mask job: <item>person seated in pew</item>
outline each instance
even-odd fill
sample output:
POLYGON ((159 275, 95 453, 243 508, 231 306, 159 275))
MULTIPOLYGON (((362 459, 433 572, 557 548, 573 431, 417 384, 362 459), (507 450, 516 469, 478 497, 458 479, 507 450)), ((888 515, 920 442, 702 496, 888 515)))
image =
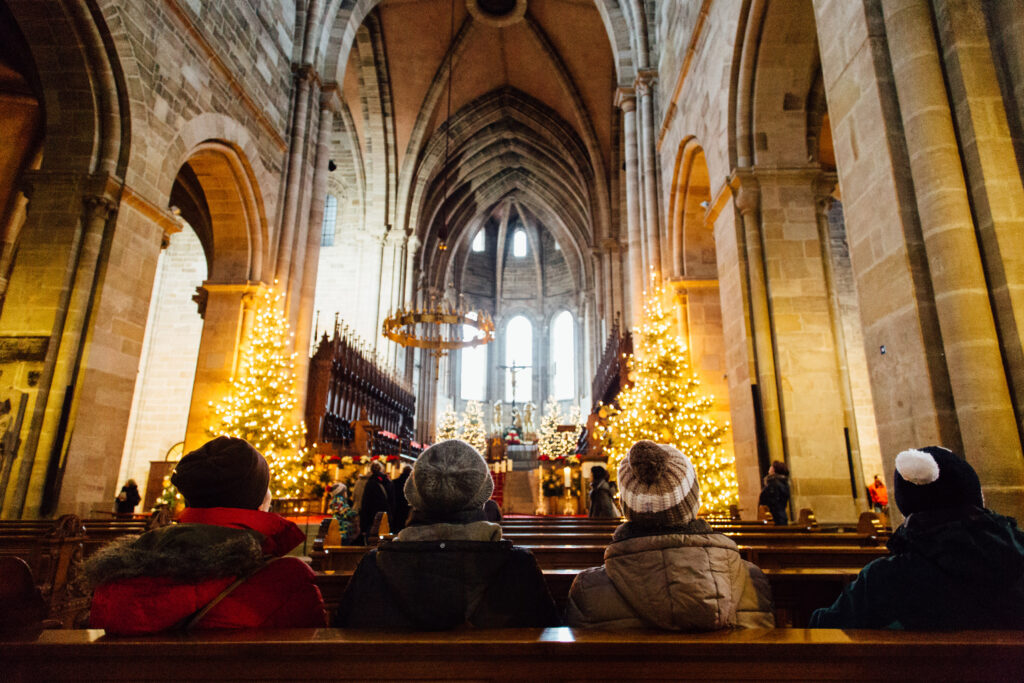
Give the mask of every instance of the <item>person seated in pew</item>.
POLYGON ((895 460, 894 499, 905 519, 888 540, 891 555, 875 560, 863 568, 856 580, 847 587, 832 606, 814 611, 810 621, 811 628, 882 628, 915 630, 1024 629, 1024 533, 1017 529, 1016 521, 985 509, 979 478, 971 465, 954 453, 937 445, 901 452, 895 460))
POLYGON ((689 459, 674 447, 645 440, 635 443, 617 468, 620 497, 627 522, 619 526, 605 552, 605 565, 581 571, 570 588, 566 620, 571 627, 609 629, 650 628, 690 631, 707 631, 735 627, 774 627, 771 589, 761 570, 742 559, 735 543, 696 517, 700 507, 700 489, 694 467, 689 459))
POLYGON ((115 634, 145 634, 172 630, 312 627, 326 625, 322 598, 312 570, 298 557, 282 557, 306 539, 304 533, 292 522, 270 512, 269 469, 265 457, 243 439, 220 436, 184 456, 176 466, 170 480, 184 496, 186 507, 177 524, 160 528, 136 538, 130 537, 113 542, 89 559, 84 566, 85 578, 94 589, 89 626, 115 634))
POLYGON ((386 540, 363 556, 342 597, 333 623, 339 627, 368 629, 443 630, 467 626, 481 628, 538 627, 559 625, 558 613, 533 554, 501 539, 501 526, 484 520, 483 506, 493 492, 493 482, 486 462, 472 446, 459 440, 447 440, 431 446, 419 456, 405 485, 405 494, 412 508, 406 525, 394 540, 386 540))
POLYGON ((590 498, 590 506, 587 517, 594 518, 608 518, 617 519, 622 516, 614 501, 614 494, 610 484, 608 471, 600 465, 596 465, 591 470, 591 476, 592 482, 589 494, 590 498))

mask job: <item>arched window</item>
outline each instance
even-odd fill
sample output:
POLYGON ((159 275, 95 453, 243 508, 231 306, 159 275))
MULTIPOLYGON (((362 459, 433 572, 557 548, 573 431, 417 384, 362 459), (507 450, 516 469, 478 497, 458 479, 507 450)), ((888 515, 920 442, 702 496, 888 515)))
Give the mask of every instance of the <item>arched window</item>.
POLYGON ((520 258, 527 256, 527 239, 525 231, 520 228, 513 233, 513 257, 520 258))
POLYGON ((506 328, 505 389, 505 401, 514 401, 518 403, 523 403, 532 400, 532 355, 533 335, 532 324, 525 316, 517 316, 510 320, 506 328), (515 386, 513 393, 513 382, 515 386))
POLYGON ((471 245, 471 252, 478 253, 485 251, 486 243, 485 230, 481 229, 476 234, 471 245))
POLYGON ((552 394, 556 400, 569 400, 574 398, 575 392, 575 339, 574 320, 572 314, 568 311, 562 311, 552 319, 550 340, 551 346, 550 350, 552 362, 552 394))
POLYGON ((322 225, 322 229, 321 246, 333 246, 335 239, 336 220, 337 212, 337 198, 329 193, 326 197, 322 225))
MULTIPOLYGON (((486 397, 487 353, 487 346, 477 346, 461 350, 461 364, 460 395, 463 400, 485 401, 486 397)), ((463 325, 463 340, 473 339, 479 331, 470 325, 463 325)), ((470 314, 474 319, 476 315, 470 314)), ((483 231, 478 234, 482 235, 483 231)))

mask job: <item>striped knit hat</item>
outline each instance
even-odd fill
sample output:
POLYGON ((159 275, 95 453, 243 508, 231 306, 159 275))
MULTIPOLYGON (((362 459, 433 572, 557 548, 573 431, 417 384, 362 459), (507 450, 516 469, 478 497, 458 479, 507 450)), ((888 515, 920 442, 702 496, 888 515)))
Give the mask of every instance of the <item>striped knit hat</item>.
POLYGON ((682 525, 695 519, 700 507, 700 493, 695 470, 689 459, 674 447, 647 440, 642 440, 633 445, 626 458, 621 461, 618 470, 618 480, 625 516, 632 524, 655 527, 682 525))

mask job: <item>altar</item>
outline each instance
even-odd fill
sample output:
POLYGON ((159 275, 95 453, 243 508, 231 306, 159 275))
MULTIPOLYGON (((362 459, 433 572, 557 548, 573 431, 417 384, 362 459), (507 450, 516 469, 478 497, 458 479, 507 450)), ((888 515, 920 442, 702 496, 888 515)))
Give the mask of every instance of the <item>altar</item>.
POLYGON ((506 456, 512 463, 513 471, 523 471, 535 469, 538 465, 539 452, 537 444, 509 444, 506 448, 506 456))

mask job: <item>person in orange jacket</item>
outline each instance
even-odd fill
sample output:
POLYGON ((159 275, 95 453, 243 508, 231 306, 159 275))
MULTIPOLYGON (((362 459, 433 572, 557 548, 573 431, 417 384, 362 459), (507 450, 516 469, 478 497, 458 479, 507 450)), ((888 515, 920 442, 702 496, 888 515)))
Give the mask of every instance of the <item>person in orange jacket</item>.
POLYGON ((878 513, 886 513, 888 504, 888 494, 884 482, 882 482, 878 474, 875 474, 873 483, 867 487, 874 510, 878 513))

